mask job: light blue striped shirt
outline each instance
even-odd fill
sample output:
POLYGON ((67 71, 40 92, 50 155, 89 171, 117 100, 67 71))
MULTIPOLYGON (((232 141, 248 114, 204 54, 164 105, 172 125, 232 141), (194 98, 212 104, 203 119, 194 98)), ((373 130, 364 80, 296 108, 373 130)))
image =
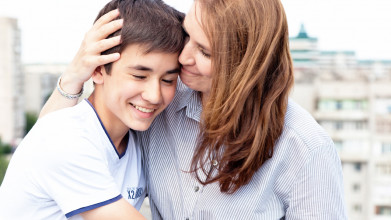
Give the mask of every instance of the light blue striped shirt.
POLYGON ((217 183, 202 186, 189 171, 199 129, 199 124, 202 107, 199 94, 179 82, 176 97, 166 110, 156 118, 149 130, 138 134, 140 143, 143 149, 145 166, 148 182, 148 189, 153 219, 183 220, 220 219, 259 219, 312 220, 316 219, 329 220, 347 219, 343 193, 343 181, 341 163, 331 139, 309 114, 290 99, 283 131, 275 146, 273 157, 266 162, 255 174, 249 183, 233 194, 221 193, 217 183))

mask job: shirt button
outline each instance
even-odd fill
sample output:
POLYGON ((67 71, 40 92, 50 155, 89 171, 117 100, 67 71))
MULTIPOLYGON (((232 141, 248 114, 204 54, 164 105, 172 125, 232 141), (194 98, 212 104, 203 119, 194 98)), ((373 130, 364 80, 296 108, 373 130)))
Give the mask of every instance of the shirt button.
POLYGON ((212 164, 213 166, 217 166, 218 164, 217 160, 212 160, 212 164))
POLYGON ((195 192, 198 192, 200 188, 199 186, 195 186, 194 189, 195 192))

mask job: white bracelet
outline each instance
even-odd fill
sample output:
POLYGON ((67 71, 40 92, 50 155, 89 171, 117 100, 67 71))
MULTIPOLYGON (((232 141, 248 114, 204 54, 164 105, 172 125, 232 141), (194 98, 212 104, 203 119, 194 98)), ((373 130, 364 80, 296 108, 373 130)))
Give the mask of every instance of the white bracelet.
POLYGON ((74 99, 78 98, 82 95, 84 90, 82 86, 82 88, 80 92, 76 94, 70 94, 66 92, 63 90, 62 89, 60 85, 61 79, 61 75, 58 79, 56 89, 57 87, 57 89, 62 96, 68 99, 74 99))

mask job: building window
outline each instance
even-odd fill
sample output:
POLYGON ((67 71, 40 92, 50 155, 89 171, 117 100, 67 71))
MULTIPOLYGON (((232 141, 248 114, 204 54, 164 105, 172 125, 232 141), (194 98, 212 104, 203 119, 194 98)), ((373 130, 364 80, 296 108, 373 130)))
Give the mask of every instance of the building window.
POLYGON ((382 153, 385 154, 390 154, 391 152, 391 143, 382 143, 382 153))
POLYGON ((360 172, 361 170, 361 163, 354 163, 353 166, 354 164, 354 169, 355 171, 360 172))
POLYGON ((357 184, 353 184, 353 191, 358 192, 359 192, 361 188, 360 184, 356 183, 357 184))
POLYGON ((391 164, 383 163, 378 163, 380 164, 376 164, 376 170, 377 174, 385 176, 383 175, 391 175, 391 164))
POLYGON ((391 216, 391 206, 376 206, 375 209, 376 214, 378 215, 382 215, 391 216))
POLYGON ((335 124, 335 129, 338 130, 342 130, 343 128, 343 122, 339 121, 336 121, 335 124))
POLYGON ((356 124, 356 130, 362 130, 366 129, 367 126, 365 125, 368 124, 364 121, 357 121, 356 124))
POLYGON ((391 132, 391 121, 382 119, 377 119, 376 122, 376 128, 377 132, 382 133, 387 133, 391 132))
POLYGON ((341 152, 343 149, 343 142, 339 140, 335 140, 334 143, 335 146, 338 152, 341 152))
POLYGON ((342 103, 342 101, 336 101, 336 108, 337 110, 341 110, 343 106, 342 103))
POLYGON ((361 213, 362 211, 362 205, 360 204, 356 204, 353 206, 353 210, 356 212, 357 212, 361 213))

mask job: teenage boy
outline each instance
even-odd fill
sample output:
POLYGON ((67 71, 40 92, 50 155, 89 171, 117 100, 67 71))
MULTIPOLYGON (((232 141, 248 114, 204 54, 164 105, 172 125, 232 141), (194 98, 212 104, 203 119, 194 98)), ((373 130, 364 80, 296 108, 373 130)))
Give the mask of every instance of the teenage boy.
MULTIPOLYGON (((177 79, 180 69, 177 59, 185 41, 181 25, 184 15, 168 6, 159 0, 113 0, 104 7, 99 14, 97 20, 106 13, 118 8, 123 27, 109 37, 120 36, 121 44, 106 51, 102 54, 120 53, 120 58, 115 62, 96 68, 92 76, 95 85, 95 89, 91 96, 73 107, 64 109, 51 113, 40 119, 18 147, 11 161, 0 190, 0 219, 111 219, 143 219, 138 211, 146 194, 146 184, 142 166, 140 152, 132 130, 146 130, 158 114, 164 110, 174 97, 177 79)), ((57 84, 58 93, 70 99, 77 99, 81 94, 71 95, 61 89, 61 77, 57 84)))

